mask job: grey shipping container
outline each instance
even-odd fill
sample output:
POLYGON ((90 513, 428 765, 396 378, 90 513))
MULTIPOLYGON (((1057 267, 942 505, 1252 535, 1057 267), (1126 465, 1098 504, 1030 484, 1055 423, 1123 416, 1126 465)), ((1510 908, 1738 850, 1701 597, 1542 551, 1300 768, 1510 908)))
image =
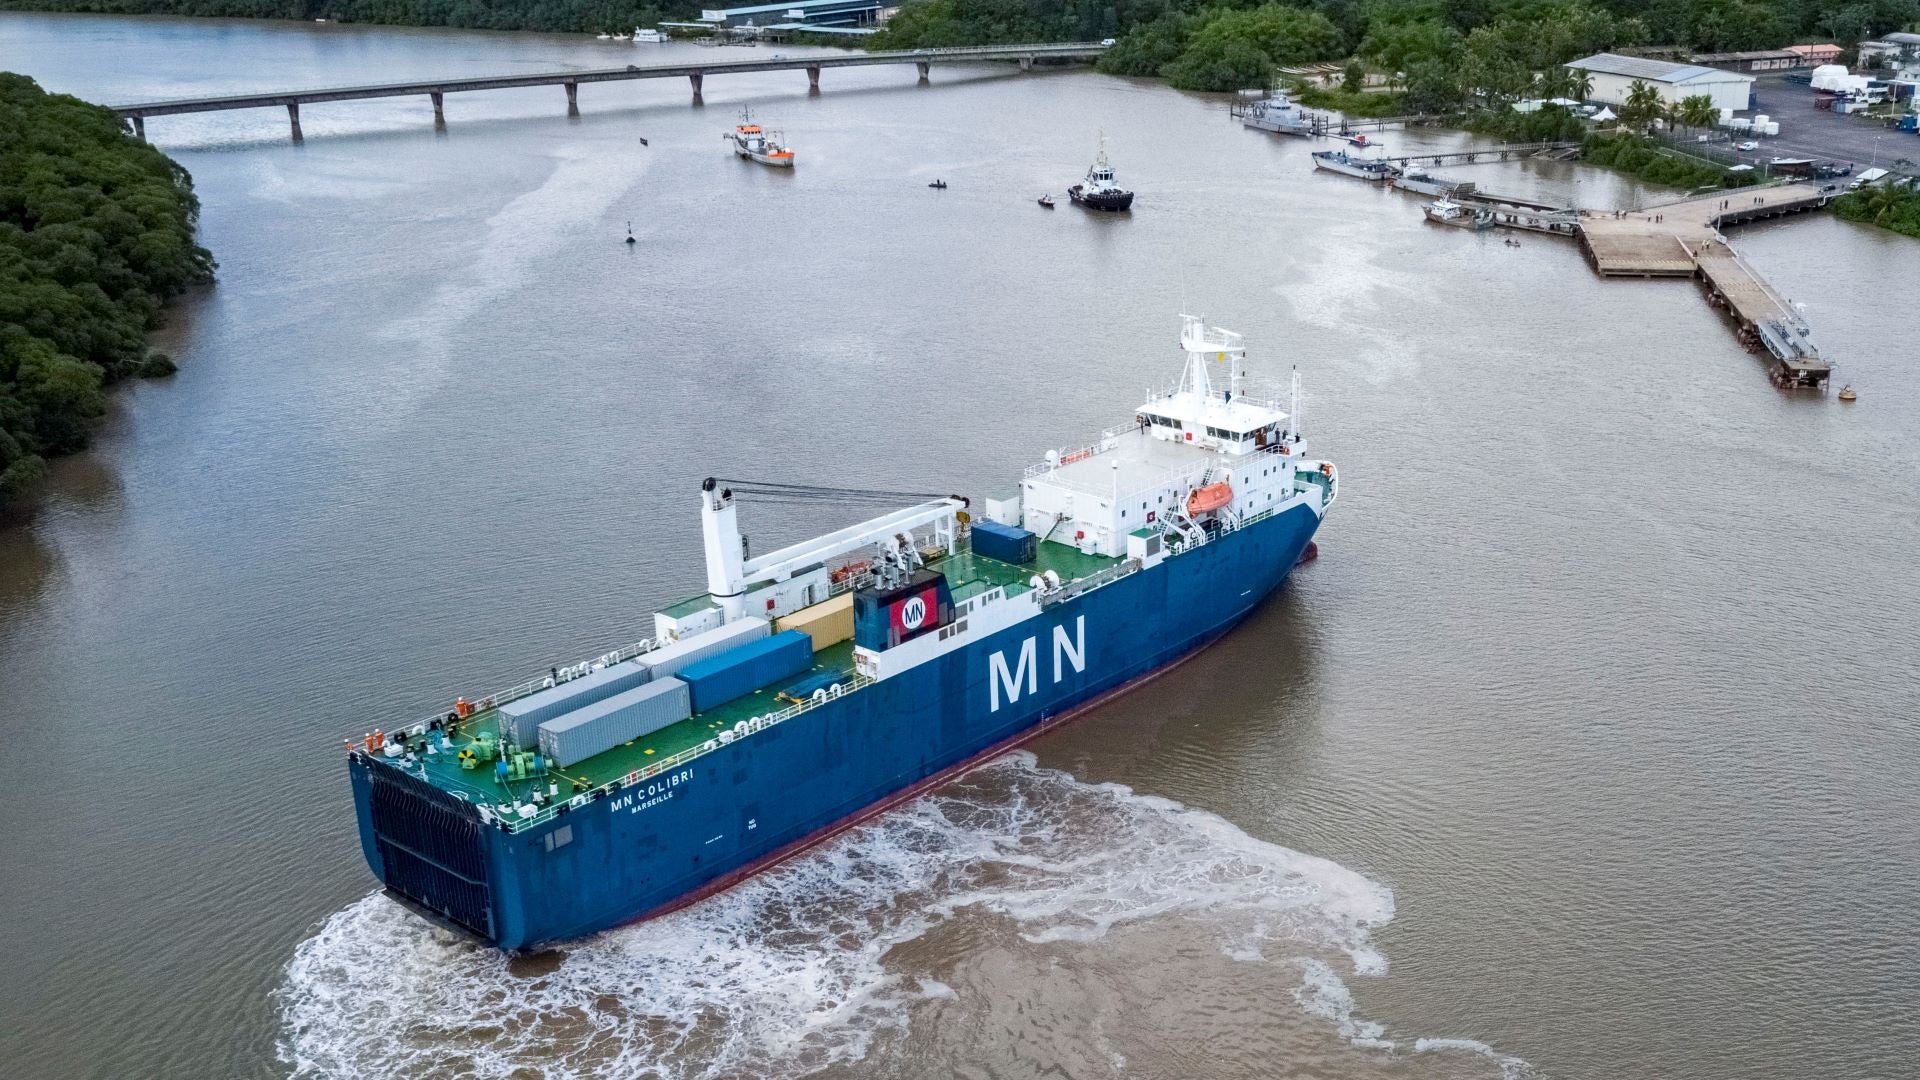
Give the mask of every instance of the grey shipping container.
POLYGON ((683 667, 750 641, 770 636, 769 620, 756 617, 747 617, 680 640, 639 656, 638 662, 648 667, 656 678, 677 674, 683 667))
POLYGON ((530 748, 536 744, 538 728, 544 722, 648 682, 654 676, 653 669, 630 660, 576 678, 502 705, 499 710, 502 733, 515 747, 530 748))
POLYGON ((688 684, 674 678, 664 677, 538 725, 539 751, 561 769, 677 722, 691 715, 688 684))

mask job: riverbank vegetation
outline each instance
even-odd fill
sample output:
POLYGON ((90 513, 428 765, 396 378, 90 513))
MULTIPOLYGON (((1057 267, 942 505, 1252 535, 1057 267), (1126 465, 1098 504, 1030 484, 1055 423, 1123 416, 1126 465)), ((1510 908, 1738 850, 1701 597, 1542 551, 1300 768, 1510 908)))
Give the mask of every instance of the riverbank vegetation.
POLYGON ((1733 172, 1718 164, 1702 159, 1685 156, 1641 136, 1626 131, 1592 132, 1582 142, 1582 157, 1586 162, 1615 169, 1649 182, 1676 188, 1691 189, 1746 186, 1756 181, 1752 172, 1733 172))
POLYGON ((1835 212, 1843 219, 1880 226, 1911 237, 1920 238, 1920 191, 1877 184, 1847 193, 1834 203, 1835 212))
POLYGON ((510 31, 567 32, 629 32, 637 26, 652 26, 662 18, 689 18, 699 15, 699 2, 651 4, 612 0, 0 0, 0 10, 127 14, 150 14, 208 17, 313 20, 404 26, 431 26, 510 31))
MULTIPOLYGON (((1162 77, 1180 88, 1223 91, 1274 85, 1277 69, 1352 57, 1371 72, 1387 77, 1412 111, 1447 112, 1486 94, 1516 98, 1531 93, 1534 74, 1594 52, 1655 44, 1677 51, 1771 48, 1795 42, 1834 40, 1843 45, 1920 20, 1920 0, 1284 0, 1100 0, 910 0, 870 47, 915 48, 1051 40, 1119 39, 1099 63, 1109 73, 1162 77)), ((1340 107, 1329 100, 1309 103, 1322 108, 1340 107)))
POLYGON ((198 207, 187 172, 154 148, 127 135, 115 113, 68 96, 47 94, 25 76, 0 72, 0 509, 15 501, 42 472, 46 458, 84 448, 94 423, 105 411, 104 385, 132 375, 172 373, 172 360, 147 348, 145 333, 159 324, 165 300, 212 277, 213 259, 194 239, 198 207))

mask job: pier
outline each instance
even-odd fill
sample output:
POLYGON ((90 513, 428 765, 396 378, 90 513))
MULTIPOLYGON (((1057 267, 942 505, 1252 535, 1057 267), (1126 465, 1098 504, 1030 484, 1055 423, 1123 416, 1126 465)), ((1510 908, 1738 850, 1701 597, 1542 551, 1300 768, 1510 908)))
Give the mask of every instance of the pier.
MULTIPOLYGON (((1779 387, 1824 389, 1829 383, 1832 369, 1813 342, 1810 328, 1793 306, 1732 250, 1721 231, 1727 227, 1825 208, 1839 193, 1838 185, 1802 182, 1771 186, 1722 190, 1629 211, 1583 210, 1503 197, 1462 182, 1449 190, 1445 198, 1474 209, 1475 228, 1496 227, 1574 237, 1596 273, 1603 277, 1690 278, 1699 282, 1710 304, 1732 322, 1739 340, 1748 350, 1770 356, 1769 376, 1779 387)), ((1504 160, 1558 150, 1567 145, 1540 143, 1385 159, 1399 176, 1415 165, 1504 160)))
POLYGON ((1320 119, 1313 125, 1312 134, 1317 136, 1340 135, 1369 131, 1379 131, 1395 127, 1411 127, 1442 122, 1446 118, 1439 115, 1418 114, 1393 117, 1365 119, 1320 119))
POLYGON ((914 64, 922 83, 928 81, 932 65, 997 61, 1013 61, 1025 72, 1037 61, 1079 61, 1097 58, 1107 47, 1096 41, 813 55, 763 59, 721 60, 695 63, 580 70, 360 86, 281 91, 113 105, 109 108, 131 122, 135 135, 145 138, 145 119, 158 116, 283 106, 287 111, 293 140, 301 140, 300 106, 328 102, 416 96, 430 100, 436 125, 445 123, 444 98, 445 94, 537 86, 559 86, 564 89, 568 115, 578 115, 577 95, 580 84, 666 78, 688 78, 694 103, 700 102, 706 76, 788 70, 807 72, 810 90, 817 91, 823 69, 914 64))
POLYGON ((1465 150, 1392 157, 1381 159, 1399 166, 1423 166, 1440 167, 1444 166, 1503 162, 1578 149, 1579 143, 1563 141, 1536 141, 1465 150))
POLYGON ((1700 283, 1712 305, 1732 321, 1742 345, 1771 356, 1770 377, 1782 387, 1824 388, 1829 381, 1832 366, 1821 358, 1805 320, 1729 247, 1720 231, 1725 227, 1823 208, 1839 193, 1833 188, 1811 182, 1771 187, 1728 190, 1627 212, 1584 211, 1580 216, 1579 241, 1595 272, 1604 277, 1693 278, 1700 283))

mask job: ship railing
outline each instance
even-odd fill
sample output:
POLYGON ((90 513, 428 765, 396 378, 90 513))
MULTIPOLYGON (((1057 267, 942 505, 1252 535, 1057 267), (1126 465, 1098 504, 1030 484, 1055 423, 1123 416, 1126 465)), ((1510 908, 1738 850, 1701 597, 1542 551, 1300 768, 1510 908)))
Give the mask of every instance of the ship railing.
MULTIPOLYGON (((654 650, 663 644, 654 639, 643 639, 637 642, 621 646, 595 657, 556 668, 562 675, 557 680, 552 673, 536 677, 516 686, 471 700, 476 716, 541 690, 625 661, 654 650)), ((436 714, 424 719, 383 730, 388 734, 410 733, 421 736, 435 723, 442 721, 447 714, 436 714)))
POLYGON ((1127 559, 1090 575, 1065 583, 1059 588, 1041 595, 1038 601, 1043 608, 1081 595, 1131 574, 1142 568, 1142 564, 1136 559, 1127 559))
POLYGON ((847 673, 842 681, 786 708, 741 721, 707 741, 645 765, 622 776, 542 807, 530 815, 521 815, 517 809, 487 808, 490 816, 508 832, 517 832, 536 827, 574 809, 578 809, 623 788, 635 786, 690 763, 729 744, 838 700, 876 681, 855 671, 847 673))

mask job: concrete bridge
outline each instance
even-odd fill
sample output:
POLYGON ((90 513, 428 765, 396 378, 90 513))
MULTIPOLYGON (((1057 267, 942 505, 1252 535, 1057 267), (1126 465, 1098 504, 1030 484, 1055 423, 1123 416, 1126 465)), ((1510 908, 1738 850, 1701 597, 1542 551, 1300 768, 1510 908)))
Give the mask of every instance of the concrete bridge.
POLYGON ((1024 71, 1040 60, 1076 61, 1097 58, 1107 47, 1096 41, 813 55, 763 59, 719 60, 697 63, 582 70, 261 93, 138 103, 110 106, 118 115, 131 120, 135 134, 144 139, 146 117, 281 106, 288 112, 293 140, 302 139, 299 114, 301 104, 422 95, 431 99, 436 125, 444 124, 444 95, 451 93, 536 86, 559 85, 565 90, 569 115, 576 115, 579 84, 682 77, 690 80, 694 102, 700 103, 705 76, 786 70, 805 70, 811 91, 818 92, 821 70, 827 68, 914 64, 923 83, 928 81, 931 65, 991 61, 1013 61, 1024 71))

